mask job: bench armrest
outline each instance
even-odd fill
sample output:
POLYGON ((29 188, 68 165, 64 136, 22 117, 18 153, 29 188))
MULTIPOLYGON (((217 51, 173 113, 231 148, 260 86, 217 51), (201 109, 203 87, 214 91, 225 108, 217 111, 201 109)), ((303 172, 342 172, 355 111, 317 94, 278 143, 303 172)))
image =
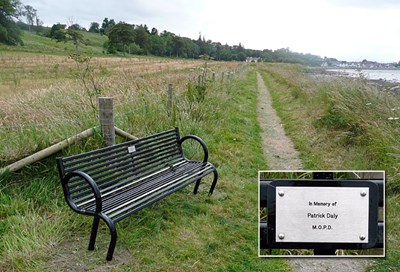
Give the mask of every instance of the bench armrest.
POLYGON ((201 144, 202 148, 203 148, 204 154, 203 162, 207 162, 208 160, 208 149, 204 141, 199 137, 195 135, 188 135, 183 137, 179 140, 179 144, 181 147, 182 150, 182 144, 185 140, 189 139, 193 139, 197 141, 201 144))
POLYGON ((69 192, 68 183, 72 177, 78 176, 79 177, 86 181, 92 190, 95 200, 96 204, 96 208, 95 213, 97 214, 101 212, 102 210, 102 200, 100 191, 97 185, 91 177, 87 174, 81 171, 74 171, 65 175, 62 179, 62 186, 64 191, 64 195, 69 206, 75 211, 79 213, 88 213, 78 207, 72 199, 69 192))

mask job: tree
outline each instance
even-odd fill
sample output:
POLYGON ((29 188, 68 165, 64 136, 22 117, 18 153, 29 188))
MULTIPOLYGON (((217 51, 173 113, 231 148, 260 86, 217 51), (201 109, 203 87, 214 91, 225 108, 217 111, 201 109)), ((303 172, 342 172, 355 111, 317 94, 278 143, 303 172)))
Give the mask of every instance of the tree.
POLYGON ((29 26, 29 30, 31 33, 31 27, 33 27, 35 23, 37 15, 37 10, 32 7, 33 6, 27 5, 25 6, 24 7, 24 14, 26 18, 27 23, 29 26))
POLYGON ((89 32, 98 33, 100 32, 100 27, 99 23, 95 22, 92 22, 90 25, 89 32))
POLYGON ((131 25, 126 23, 120 22, 111 28, 108 35, 111 47, 112 46, 122 46, 122 50, 125 57, 126 48, 135 41, 135 34, 134 27, 131 25))
POLYGON ((207 44, 204 37, 205 36, 201 37, 201 33, 200 32, 199 37, 196 42, 197 46, 198 45, 200 49, 200 55, 203 55, 208 53, 207 46, 207 44))
POLYGON ((108 36, 109 33, 113 26, 115 26, 115 22, 114 19, 109 20, 107 17, 103 20, 103 21, 102 25, 100 29, 100 34, 108 36))
POLYGON ((158 35, 158 30, 157 29, 153 27, 150 34, 153 35, 159 36, 158 35))
POLYGON ((67 25, 58 23, 53 25, 50 31, 49 37, 56 40, 58 42, 64 41, 64 43, 67 39, 66 32, 66 29, 65 31, 66 26, 67 25))
POLYGON ((3 43, 11 45, 17 45, 19 44, 23 45, 22 39, 20 38, 21 32, 14 21, 14 19, 20 16, 21 7, 21 3, 17 0, 0 0, 0 43, 3 43))
POLYGON ((83 30, 83 28, 77 23, 73 23, 75 24, 71 24, 68 29, 77 30, 83 30))
POLYGON ((165 44, 165 51, 166 55, 171 57, 173 52, 174 44, 174 40, 175 34, 172 33, 164 30, 161 34, 160 36, 165 44))
POLYGON ((145 26, 139 25, 141 26, 136 27, 135 31, 135 35, 134 42, 142 48, 146 54, 147 54, 149 47, 149 34, 147 30, 146 31, 147 27, 145 24, 145 26))
POLYGON ((150 52, 155 55, 161 56, 165 56, 166 54, 166 40, 161 37, 157 35, 151 35, 150 38, 150 52))
POLYGON ((84 42, 84 37, 80 30, 76 30, 80 28, 78 24, 74 24, 70 26, 66 30, 66 26, 67 25, 58 23, 53 25, 50 31, 49 37, 56 40, 58 42, 62 42, 67 43, 65 42, 71 41, 75 46, 76 51, 80 50, 79 49, 79 45, 84 42))
POLYGON ((240 61, 245 61, 246 59, 246 54, 243 52, 241 52, 237 54, 237 60, 240 61))
POLYGON ((268 49, 264 49, 262 52, 261 57, 264 61, 269 62, 273 62, 274 60, 273 51, 268 49))
POLYGON ((67 40, 71 40, 75 46, 77 52, 79 49, 79 44, 84 42, 84 37, 82 33, 74 27, 70 26, 67 30, 66 34, 67 40))
POLYGON ((174 48, 173 46, 174 54, 175 52, 177 58, 182 54, 184 46, 184 42, 182 38, 178 36, 174 36, 173 40, 174 48))

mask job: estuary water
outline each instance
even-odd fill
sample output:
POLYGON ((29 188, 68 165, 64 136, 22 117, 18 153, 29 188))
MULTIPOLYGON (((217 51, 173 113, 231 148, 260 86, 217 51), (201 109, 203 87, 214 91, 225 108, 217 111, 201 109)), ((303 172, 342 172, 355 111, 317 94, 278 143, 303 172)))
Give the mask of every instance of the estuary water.
POLYGON ((327 69, 327 71, 335 73, 340 76, 353 77, 363 77, 370 80, 383 80, 395 83, 400 83, 400 69, 394 70, 386 70, 364 69, 361 70, 357 69, 327 69))

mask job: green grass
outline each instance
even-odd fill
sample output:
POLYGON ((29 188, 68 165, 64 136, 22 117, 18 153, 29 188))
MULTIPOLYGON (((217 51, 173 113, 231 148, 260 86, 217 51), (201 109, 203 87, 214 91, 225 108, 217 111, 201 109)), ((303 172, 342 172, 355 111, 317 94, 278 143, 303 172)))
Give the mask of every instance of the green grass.
MULTIPOLYGON (((76 214, 69 210, 63 198, 53 157, 24 168, 21 172, 0 176, 0 238, 0 270, 31 271, 49 271, 60 270, 83 271, 91 270, 136 271, 289 271, 288 265, 282 260, 258 258, 257 179, 257 170, 265 168, 256 111, 257 99, 256 71, 249 71, 223 83, 218 82, 208 83, 204 100, 191 100, 184 83, 175 93, 174 119, 167 118, 166 110, 166 94, 155 90, 151 87, 136 89, 118 86, 114 91, 117 126, 139 137, 175 126, 180 127, 182 136, 191 133, 203 137, 209 148, 209 160, 217 166, 220 178, 213 196, 208 197, 207 193, 212 178, 203 180, 198 196, 191 193, 191 188, 187 188, 141 211, 118 224, 119 239, 113 261, 108 263, 104 260, 109 240, 107 229, 102 224, 95 251, 90 252, 86 250, 91 224, 91 218, 76 214)), ((96 119, 87 108, 87 102, 78 105, 71 102, 80 98, 75 92, 65 95, 61 103, 53 96, 63 95, 62 89, 49 93, 36 102, 47 106, 49 110, 61 108, 65 116, 78 115, 82 123, 72 129, 62 130, 57 126, 53 128, 52 136, 39 145, 38 150, 59 135, 73 134, 77 130, 95 125, 96 119)), ((102 138, 97 135, 56 155, 74 154, 100 146, 102 138)), ((27 138, 35 138, 40 142, 41 137, 30 134, 27 138)), ((6 146, 10 157, 13 144, 6 146)), ((7 134, 0 134, 0 139, 4 140, 7 134)), ((43 131, 37 131, 38 135, 42 135, 43 131)), ((21 135, 21 141, 27 141, 21 135)))
MULTIPOLYGON (((22 39, 25 45, 21 46, 8 46, 0 43, 0 51, 8 51, 29 52, 62 55, 77 51, 71 41, 66 43, 62 42, 57 42, 53 39, 39 35, 35 33, 27 31, 23 31, 22 39)), ((80 32, 83 34, 86 45, 82 44, 79 48, 79 51, 84 54, 95 55, 99 55, 103 54, 103 45, 106 40, 107 42, 107 37, 99 34, 86 32, 80 32)))
POLYGON ((306 67, 291 65, 264 65, 259 67, 273 99, 273 105, 284 124, 286 133, 292 138, 296 148, 300 153, 305 169, 348 170, 385 170, 387 175, 386 186, 386 258, 374 261, 369 271, 397 271, 400 266, 399 258, 400 248, 398 242, 400 233, 398 229, 398 216, 400 209, 398 204, 400 183, 399 142, 398 136, 400 132, 398 122, 389 120, 389 117, 396 115, 396 111, 400 104, 400 97, 387 93, 383 93, 367 85, 368 82, 342 79, 317 80, 308 76, 306 67))

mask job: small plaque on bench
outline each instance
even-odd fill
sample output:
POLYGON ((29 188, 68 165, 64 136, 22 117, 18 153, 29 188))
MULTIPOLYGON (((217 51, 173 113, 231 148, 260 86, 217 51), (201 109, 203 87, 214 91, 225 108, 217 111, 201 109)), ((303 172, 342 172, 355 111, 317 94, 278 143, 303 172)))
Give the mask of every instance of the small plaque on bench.
POLYGON ((128 152, 131 153, 136 152, 136 149, 134 145, 128 147, 128 152))
POLYGON ((276 186, 276 227, 275 240, 282 243, 289 242, 314 243, 368 243, 369 231, 369 205, 370 199, 369 195, 370 191, 368 187, 312 187, 290 186, 276 186))

